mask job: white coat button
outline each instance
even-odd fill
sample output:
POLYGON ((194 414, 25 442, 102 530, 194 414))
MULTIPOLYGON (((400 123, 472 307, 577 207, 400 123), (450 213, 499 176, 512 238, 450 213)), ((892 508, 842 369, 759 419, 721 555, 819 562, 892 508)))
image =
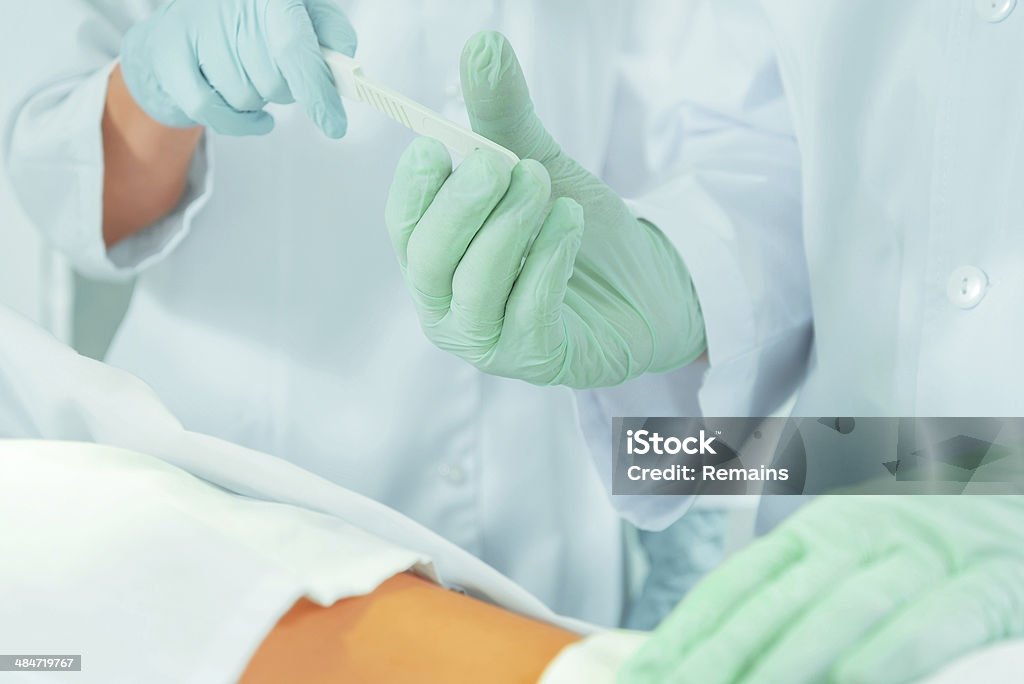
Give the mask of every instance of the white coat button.
POLYGON ((975 5, 976 11, 980 17, 986 21, 994 23, 1001 22, 1012 13, 1015 7, 1017 0, 975 0, 975 5))
POLYGON ((988 285, 988 278, 984 271, 974 266, 962 266, 954 269, 947 286, 947 296, 952 304, 963 309, 971 309, 978 305, 985 295, 988 285))
POLYGON ((456 485, 462 484, 465 480, 465 472, 463 468, 456 464, 441 464, 438 468, 439 475, 445 480, 451 484, 456 485))

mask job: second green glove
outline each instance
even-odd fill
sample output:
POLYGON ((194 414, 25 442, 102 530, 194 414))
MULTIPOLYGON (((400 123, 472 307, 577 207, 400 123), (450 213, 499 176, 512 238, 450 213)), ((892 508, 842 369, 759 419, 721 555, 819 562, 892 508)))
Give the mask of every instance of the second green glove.
POLYGON ((644 373, 671 370, 696 359, 706 348, 703 318, 689 273, 672 244, 653 226, 636 218, 610 188, 563 153, 536 116, 520 66, 510 45, 499 33, 483 32, 470 39, 462 55, 463 90, 474 130, 515 152, 522 160, 511 172, 485 150, 474 153, 453 171, 448 152, 439 142, 424 138, 414 141, 400 161, 387 203, 386 222, 424 331, 433 344, 464 359, 486 372, 543 385, 559 384, 580 388, 614 385, 644 373))

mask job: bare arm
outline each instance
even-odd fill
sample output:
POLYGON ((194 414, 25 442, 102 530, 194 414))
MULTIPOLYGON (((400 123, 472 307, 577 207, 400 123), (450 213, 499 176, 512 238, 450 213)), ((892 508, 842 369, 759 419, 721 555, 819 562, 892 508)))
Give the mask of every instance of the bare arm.
POLYGON ((448 591, 407 573, 391 578, 370 595, 345 599, 325 609, 303 599, 284 616, 254 655, 241 681, 245 684, 288 681, 321 682, 397 682, 414 681, 423 683, 490 682, 497 684, 525 684, 535 682, 561 649, 581 638, 576 634, 511 613, 483 602, 448 591))
POLYGON ((103 234, 106 245, 110 247, 137 233, 174 209, 184 192, 189 162, 202 135, 202 127, 184 129, 167 127, 151 119, 135 102, 126 86, 119 66, 111 73, 102 125, 104 161, 103 234))

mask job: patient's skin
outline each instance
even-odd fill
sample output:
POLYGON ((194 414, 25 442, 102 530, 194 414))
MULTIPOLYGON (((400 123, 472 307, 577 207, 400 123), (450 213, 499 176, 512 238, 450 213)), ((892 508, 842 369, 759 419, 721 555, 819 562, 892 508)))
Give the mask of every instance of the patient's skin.
POLYGON ((452 683, 533 684, 561 648, 580 639, 578 635, 504 610, 448 590, 407 573, 393 577, 368 596, 345 599, 325 608, 302 599, 286 614, 256 652, 241 680, 245 684, 295 682, 452 683))

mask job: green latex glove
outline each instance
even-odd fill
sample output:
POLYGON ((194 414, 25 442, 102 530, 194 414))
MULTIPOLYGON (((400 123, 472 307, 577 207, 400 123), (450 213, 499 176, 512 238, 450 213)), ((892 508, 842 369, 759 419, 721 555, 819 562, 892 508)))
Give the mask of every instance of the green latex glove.
POLYGON ((486 372, 544 385, 561 384, 579 388, 613 385, 649 371, 668 371, 691 361, 705 350, 704 322, 688 271, 670 242, 654 227, 635 218, 615 192, 563 153, 535 115, 526 83, 513 50, 502 35, 488 31, 471 37, 462 54, 461 74, 464 94, 473 129, 516 153, 522 160, 511 172, 488 152, 474 152, 453 173, 447 149, 432 139, 417 139, 399 162, 387 205, 386 222, 425 334, 436 345, 463 358, 486 372))
POLYGON ((354 30, 333 0, 173 0, 127 32, 121 46, 121 68, 127 87, 140 107, 155 120, 172 127, 203 125, 227 135, 256 135, 270 133, 275 122, 263 109, 268 102, 283 104, 298 102, 326 135, 339 139, 346 131, 347 119, 328 68, 320 52, 320 44, 351 56, 357 44, 354 30))
POLYGON ((892 684, 911 682, 978 647, 1024 633, 1024 499, 1019 496, 828 496, 819 498, 710 575, 674 611, 618 675, 622 684, 821 682, 844 684, 892 684))

